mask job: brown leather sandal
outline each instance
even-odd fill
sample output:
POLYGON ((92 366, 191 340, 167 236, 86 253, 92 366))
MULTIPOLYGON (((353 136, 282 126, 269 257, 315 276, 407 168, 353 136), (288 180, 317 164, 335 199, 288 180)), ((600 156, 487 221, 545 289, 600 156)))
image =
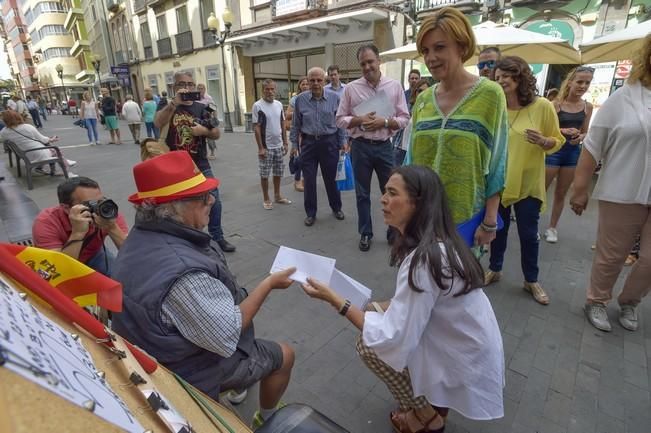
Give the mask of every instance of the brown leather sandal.
POLYGON ((390 421, 395 432, 398 433, 444 433, 445 429, 445 420, 438 411, 430 418, 424 422, 417 412, 411 409, 416 419, 423 427, 415 431, 411 430, 406 419, 408 412, 393 411, 390 415, 390 421), (435 430, 427 430, 427 428, 438 416, 443 420, 443 426, 435 430))

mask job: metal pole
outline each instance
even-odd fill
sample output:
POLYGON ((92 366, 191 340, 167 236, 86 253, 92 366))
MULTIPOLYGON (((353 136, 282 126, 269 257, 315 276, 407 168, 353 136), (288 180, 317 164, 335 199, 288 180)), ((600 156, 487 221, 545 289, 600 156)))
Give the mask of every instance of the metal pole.
MULTIPOLYGON (((63 101, 61 102, 65 101, 67 106, 67 103, 68 105, 68 100, 66 92, 66 89, 63 78, 62 76, 61 79, 63 90, 63 101)), ((69 107, 67 107, 68 111, 69 113, 70 111, 69 107)))
POLYGON ((223 41, 220 45, 221 49, 222 60, 223 72, 223 78, 224 100, 224 132, 233 132, 233 129, 230 116, 228 101, 228 92, 226 80, 226 67, 224 49, 224 44, 223 41))

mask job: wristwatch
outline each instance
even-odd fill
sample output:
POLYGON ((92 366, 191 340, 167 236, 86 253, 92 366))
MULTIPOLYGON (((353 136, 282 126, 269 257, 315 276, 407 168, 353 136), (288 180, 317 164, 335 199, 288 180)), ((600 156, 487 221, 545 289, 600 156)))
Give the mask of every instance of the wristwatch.
POLYGON ((388 129, 389 127, 389 120, 385 118, 384 121, 384 127, 388 129))

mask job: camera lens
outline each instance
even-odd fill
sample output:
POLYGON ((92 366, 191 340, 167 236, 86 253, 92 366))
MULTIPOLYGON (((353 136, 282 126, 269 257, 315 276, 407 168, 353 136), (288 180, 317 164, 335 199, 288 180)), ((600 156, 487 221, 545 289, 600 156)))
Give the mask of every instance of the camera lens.
POLYGON ((113 219, 117 217, 118 213, 118 208, 117 204, 113 201, 109 199, 101 200, 97 205, 96 213, 105 219, 113 219))

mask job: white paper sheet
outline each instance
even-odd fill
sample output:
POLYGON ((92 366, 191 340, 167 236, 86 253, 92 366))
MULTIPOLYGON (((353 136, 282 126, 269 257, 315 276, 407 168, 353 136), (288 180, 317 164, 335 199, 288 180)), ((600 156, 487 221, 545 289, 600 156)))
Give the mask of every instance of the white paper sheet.
POLYGON ((395 113, 395 109, 394 104, 392 104, 384 90, 381 90, 372 97, 362 102, 353 108, 353 113, 356 116, 362 116, 372 112, 375 112, 376 117, 388 118, 393 117, 395 113))
POLYGON ((85 402, 91 401, 95 403, 94 413, 105 420, 129 432, 142 433, 144 429, 135 418, 126 405, 120 398, 98 374, 91 357, 79 340, 73 339, 69 333, 45 317, 29 303, 21 299, 17 292, 9 282, 0 275, 0 348, 3 356, 9 359, 1 368, 7 368, 31 381, 83 408, 85 402))
POLYGON ((345 299, 350 300, 352 305, 364 311, 372 295, 372 291, 362 284, 335 268, 330 281, 329 286, 338 294, 345 299))
POLYGON ((324 282, 330 281, 335 265, 336 260, 331 258, 326 257, 287 247, 281 246, 278 251, 271 268, 272 273, 284 270, 291 267, 296 267, 296 271, 289 277, 293 280, 302 283, 307 283, 307 277, 311 277, 319 281, 324 282))

